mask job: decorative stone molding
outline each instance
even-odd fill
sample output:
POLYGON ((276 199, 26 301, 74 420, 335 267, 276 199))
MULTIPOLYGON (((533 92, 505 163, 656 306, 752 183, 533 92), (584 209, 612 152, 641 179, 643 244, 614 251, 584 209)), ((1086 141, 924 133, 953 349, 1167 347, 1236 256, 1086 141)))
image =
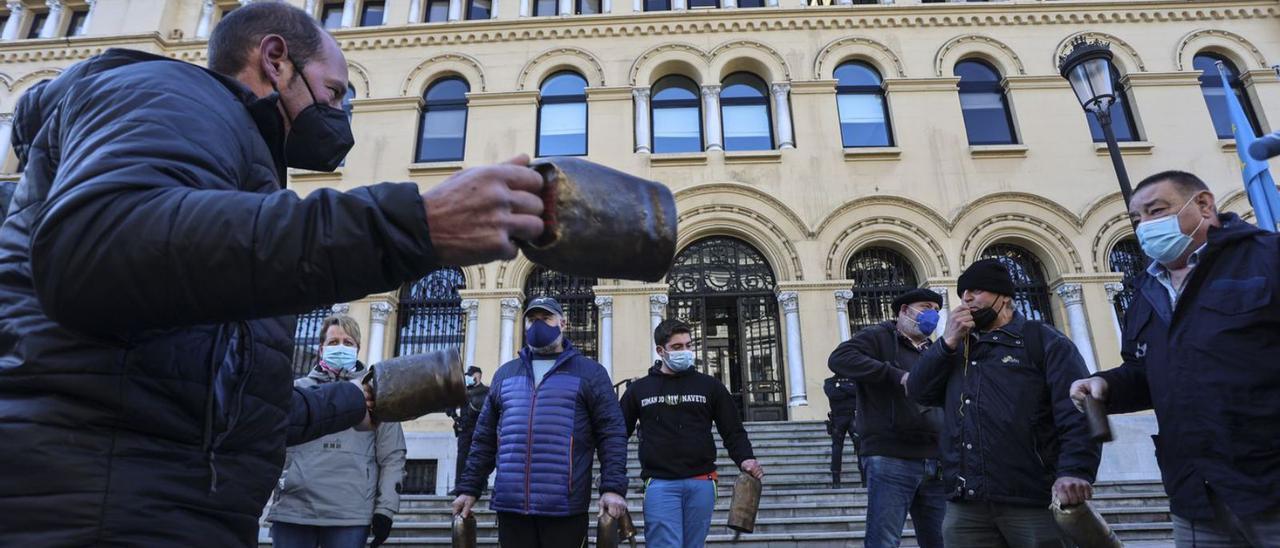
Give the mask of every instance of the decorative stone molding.
POLYGON ((335 314, 344 315, 349 315, 350 309, 350 303, 339 303, 331 306, 331 312, 335 314))
POLYGON ((946 77, 924 78, 892 78, 884 80, 886 93, 919 92, 937 92, 954 93, 958 92, 959 77, 947 76, 946 77))
POLYGON ((1091 252, 1092 252, 1095 272, 1106 272, 1110 270, 1108 267, 1110 251, 1118 242, 1126 238, 1134 236, 1131 221, 1126 213, 1119 213, 1104 223, 1097 232, 1092 241, 1091 252))
POLYGON ((1083 220, 1072 212, 1056 202, 1037 195, 1021 192, 997 192, 999 193, 988 194, 968 203, 952 220, 949 228, 953 228, 967 217, 986 205, 1013 202, 1019 202, 1053 214, 1060 218, 1063 222, 1078 229, 1083 228, 1083 220))
POLYGON ((834 224, 839 221, 841 217, 856 209, 883 206, 892 207, 923 216, 944 232, 948 232, 954 227, 951 222, 935 211, 931 207, 910 198, 890 195, 878 195, 858 198, 844 203, 826 216, 818 225, 814 232, 815 236, 823 233, 834 224))
MULTIPOLYGON (((807 239, 813 239, 817 233, 806 224, 795 211, 773 195, 746 184, 726 182, 724 183, 705 183, 678 190, 674 194, 678 204, 682 207, 688 207, 687 202, 699 197, 720 194, 729 194, 742 197, 769 205, 779 215, 786 220, 807 239)), ((723 203, 718 198, 715 203, 723 203)))
POLYGON ((1020 237, 1035 243, 1043 257, 1051 258, 1053 264, 1059 268, 1059 274, 1083 273, 1083 265, 1078 252, 1070 241, 1060 230, 1041 219, 1018 213, 997 214, 987 218, 977 224, 964 238, 959 264, 968 266, 981 250, 992 244, 1006 239, 1011 236, 1020 237), (985 237, 978 237, 982 232, 986 232, 985 237), (1022 225, 1021 231, 1017 225, 1022 225))
POLYGON ((501 313, 501 318, 504 320, 514 320, 519 313, 521 308, 521 301, 515 298, 505 298, 500 301, 501 313))
POLYGON ((412 89, 415 95, 422 95, 429 83, 444 74, 457 74, 468 81, 471 91, 486 92, 487 88, 484 73, 480 63, 472 57, 458 53, 446 53, 431 57, 419 64, 410 71, 403 84, 400 95, 407 97, 412 89))
POLYGON ((1128 74, 1121 77, 1121 84, 1136 88, 1141 87, 1155 87, 1172 86, 1176 87, 1193 86, 1199 86, 1199 72, 1145 72, 1128 74))
POLYGON ((42 80, 55 78, 62 73, 61 69, 46 68, 33 71, 17 78, 9 87, 10 90, 16 93, 24 92, 30 86, 42 80))
POLYGON ((649 296, 650 308, 650 312, 651 316, 659 317, 657 316, 665 317, 667 306, 669 302, 669 297, 665 294, 654 294, 649 296))
POLYGON ((692 45, 680 43, 668 43, 651 48, 638 56, 633 63, 629 72, 629 82, 631 86, 648 86, 652 84, 654 79, 649 77, 650 73, 661 64, 661 60, 672 57, 680 58, 700 73, 688 75, 697 83, 702 84, 710 62, 710 57, 700 49, 692 45), (644 82, 638 81, 643 72, 646 77, 644 82))
POLYGON ((884 76, 895 75, 899 78, 907 78, 906 70, 899 56, 887 46, 873 39, 855 36, 837 39, 825 45, 815 58, 812 77, 816 80, 831 77, 835 67, 827 63, 829 59, 834 63, 840 63, 850 59, 859 59, 871 62, 884 76))
POLYGON ((763 74, 759 75, 767 80, 783 81, 791 79, 791 73, 788 65, 783 57, 774 49, 760 42, 752 40, 735 40, 719 44, 707 54, 713 72, 707 76, 718 81, 728 74, 720 74, 727 62, 731 62, 739 56, 734 53, 738 50, 748 50, 760 52, 764 56, 750 56, 750 58, 765 65, 772 74, 763 74))
POLYGON ((777 293, 777 298, 781 306, 784 313, 794 313, 798 312, 799 303, 798 298, 798 292, 794 291, 781 291, 777 293))
POLYGON ((890 240, 904 247, 922 263, 921 274, 930 273, 937 273, 943 276, 951 276, 951 270, 944 250, 932 235, 910 221, 894 216, 876 216, 863 219, 849 226, 834 239, 826 257, 826 279, 835 279, 843 277, 845 265, 856 251, 877 241, 890 240), (904 231, 910 236, 906 238, 892 230, 904 231), (925 261, 926 257, 932 258, 932 265, 925 261))
POLYGON ((544 52, 534 57, 525 64, 518 75, 516 90, 521 91, 525 90, 530 76, 535 76, 535 87, 540 86, 541 80, 556 70, 570 66, 577 70, 588 81, 588 87, 601 87, 606 86, 605 73, 599 60, 592 54, 585 50, 574 47, 558 47, 544 52))
POLYGON ((613 296, 598 296, 593 300, 601 317, 601 318, 612 317, 613 313, 613 296))
POLYGON ((362 97, 367 98, 371 97, 371 81, 367 70, 360 64, 349 59, 347 62, 349 75, 354 75, 356 78, 348 78, 356 90, 356 98, 362 97), (359 80, 359 83, 355 83, 354 80, 359 80))
POLYGON ((423 101, 422 97, 418 95, 409 96, 382 98, 357 98, 350 101, 353 113, 388 112, 405 111, 417 111, 422 107, 423 101))
POLYGON ((464 299, 459 303, 465 314, 472 315, 477 314, 480 302, 478 299, 464 299))
POLYGON ((1083 293, 1083 285, 1078 283, 1065 283, 1058 286, 1055 290, 1057 294, 1064 302, 1068 306, 1082 303, 1084 298, 1083 293))
POLYGON ((1103 284, 1106 292, 1108 301, 1114 303, 1117 296, 1125 290, 1124 284, 1120 282, 1108 282, 1103 284))
POLYGON ((539 91, 517 91, 510 92, 468 93, 466 96, 468 100, 468 106, 471 108, 479 107, 513 105, 536 105, 539 95, 539 91))
POLYGON ((943 302, 942 308, 945 310, 948 308, 949 297, 950 293, 950 288, 942 286, 932 286, 927 288, 940 296, 943 302))
POLYGON ((745 207, 732 205, 705 205, 681 211, 677 221, 682 228, 677 248, 682 248, 698 238, 709 235, 707 232, 723 234, 727 227, 741 235, 749 235, 746 239, 763 252, 778 271, 780 280, 793 280, 800 281, 804 279, 800 260, 792 239, 768 217, 745 207), (747 218, 749 222, 712 223, 710 230, 697 230, 704 227, 694 226, 691 221, 700 216, 708 216, 718 214, 747 218), (771 234, 772 238, 762 238, 757 235, 759 228, 763 228, 771 234), (774 244, 781 244, 782 248, 778 250, 774 244))
POLYGON ((835 307, 837 311, 847 310, 848 303, 853 297, 853 291, 846 289, 833 291, 833 294, 835 302, 835 307))
POLYGON ((1135 48, 1123 40, 1111 34, 1093 31, 1083 31, 1069 35, 1061 41, 1055 49, 1049 63, 1049 67, 1057 67, 1060 58, 1072 49, 1071 44, 1079 37, 1083 37, 1088 40, 1108 42, 1113 53, 1120 53, 1116 56, 1121 75, 1139 72, 1147 72, 1145 63, 1135 48))
POLYGON ((799 81, 792 82, 792 95, 834 95, 836 92, 837 80, 833 79, 819 79, 821 80, 799 81))
POLYGON ((395 310, 395 306, 390 303, 382 301, 370 303, 370 307, 371 321, 377 323, 381 323, 385 324, 394 310, 395 310))
MULTIPOLYGON (((1268 68, 1265 57, 1256 46, 1240 35, 1222 29, 1204 29, 1190 33, 1181 39, 1175 51, 1175 67, 1180 71, 1188 70, 1186 61, 1188 57, 1198 52, 1201 48, 1192 48, 1192 43, 1205 42, 1205 46, 1217 45, 1223 48, 1228 49, 1237 56, 1239 61, 1251 61, 1256 64, 1257 68, 1268 68)), ((1241 66, 1242 71, 1248 66, 1241 66)))
POLYGON ((937 51, 934 62, 935 76, 944 77, 944 69, 953 65, 965 54, 972 53, 980 53, 1002 66, 1002 74, 1006 76, 1015 75, 1026 75, 1026 70, 1020 58, 1012 48, 997 39, 977 34, 968 34, 955 37, 949 40, 937 51), (993 55, 993 50, 998 53, 993 55))

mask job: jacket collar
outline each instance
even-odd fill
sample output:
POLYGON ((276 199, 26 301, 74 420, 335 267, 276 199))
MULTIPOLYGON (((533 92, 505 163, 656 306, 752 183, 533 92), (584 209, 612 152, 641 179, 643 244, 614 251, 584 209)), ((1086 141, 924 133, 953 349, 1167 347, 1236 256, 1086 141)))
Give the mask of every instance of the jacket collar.
POLYGON ((367 371, 367 366, 358 360, 354 369, 349 371, 326 367, 321 359, 308 375, 308 377, 320 383, 334 382, 340 380, 350 380, 362 377, 367 371))

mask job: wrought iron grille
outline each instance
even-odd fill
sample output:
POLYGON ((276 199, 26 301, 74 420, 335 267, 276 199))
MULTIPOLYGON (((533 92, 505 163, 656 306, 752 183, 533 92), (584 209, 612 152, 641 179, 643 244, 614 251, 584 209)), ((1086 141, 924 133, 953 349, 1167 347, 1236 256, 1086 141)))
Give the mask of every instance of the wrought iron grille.
POLYGON ((318 352, 321 341, 320 327, 324 319, 332 314, 332 306, 323 306, 303 314, 298 315, 295 329, 293 358, 292 362, 294 378, 299 378, 307 375, 318 362, 319 356, 318 352))
POLYGON ((597 284, 597 279, 571 276, 541 267, 535 267, 526 280, 524 291, 526 298, 526 305, 534 298, 547 296, 556 299, 564 310, 566 325, 564 336, 584 355, 596 360, 598 353, 598 314, 593 287, 597 284))
POLYGON ((1042 321, 1050 325, 1054 325, 1048 286, 1044 276, 1042 264, 1036 256, 1024 248, 1010 244, 995 244, 985 249, 980 258, 996 258, 1009 269, 1015 287, 1014 304, 1026 319, 1042 321))
POLYGON ((404 468, 404 474, 401 486, 401 494, 428 495, 436 495, 436 482, 438 467, 438 459, 412 459, 406 461, 404 468))
POLYGON ((734 396, 747 420, 786 420, 786 407, 780 343, 777 301, 773 293, 776 283, 771 267, 759 252, 743 241, 727 237, 712 237, 692 244, 679 254, 668 276, 671 296, 668 306, 668 317, 687 321, 692 328, 695 346, 706 373, 720 379, 734 396))
POLYGON ((465 288, 465 277, 459 268, 444 268, 432 272, 401 291, 398 309, 396 355, 410 355, 448 348, 457 348, 463 346, 465 335, 465 316, 458 291, 465 288))
POLYGON ((852 291, 853 295, 848 304, 851 333, 855 333, 864 328, 896 317, 898 312, 892 308, 893 300, 918 286, 915 272, 909 261, 896 251, 881 247, 870 247, 856 253, 848 262, 846 278, 853 280, 852 291))
POLYGON ((1124 274, 1123 285, 1124 289, 1115 296, 1113 303, 1117 317, 1123 326, 1126 313, 1136 294, 1134 285, 1139 275, 1146 270, 1149 265, 1149 259, 1143 252, 1136 238, 1126 238, 1116 243, 1109 254, 1111 271, 1124 274))

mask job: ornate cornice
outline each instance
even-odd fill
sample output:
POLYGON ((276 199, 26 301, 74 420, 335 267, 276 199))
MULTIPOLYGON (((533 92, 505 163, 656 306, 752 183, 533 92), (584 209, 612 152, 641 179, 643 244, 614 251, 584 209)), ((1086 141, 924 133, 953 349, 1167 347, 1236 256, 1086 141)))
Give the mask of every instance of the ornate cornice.
POLYGON ((589 102, 606 101, 632 101, 634 89, 630 87, 614 86, 616 87, 590 87, 586 88, 586 94, 589 102))
POLYGON ((1199 86, 1199 72, 1144 72, 1125 75, 1121 79, 1122 84, 1138 87, 1181 86, 1199 86))
POLYGON ((505 92, 471 93, 467 94, 468 104, 469 107, 504 106, 505 105, 531 105, 536 104, 539 95, 539 91, 518 91, 514 92, 505 92))
POLYGON ((350 101, 353 113, 390 112, 411 111, 415 111, 422 107, 422 98, 418 96, 408 96, 406 97, 380 98, 357 98, 350 101))
POLYGON ((936 77, 934 78, 893 78, 884 80, 886 92, 890 93, 911 92, 948 92, 953 93, 957 92, 960 79, 956 77, 936 77))

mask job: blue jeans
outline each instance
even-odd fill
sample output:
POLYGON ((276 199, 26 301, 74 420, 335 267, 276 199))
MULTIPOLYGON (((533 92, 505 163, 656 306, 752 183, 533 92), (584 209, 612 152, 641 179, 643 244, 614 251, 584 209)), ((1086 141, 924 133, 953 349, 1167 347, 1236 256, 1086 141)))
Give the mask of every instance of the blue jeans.
POLYGON ((1253 516, 1241 517, 1232 512, 1213 491, 1209 490, 1209 499, 1215 518, 1204 520, 1189 520, 1173 515, 1175 545, 1179 548, 1262 548, 1280 545, 1280 507, 1253 516))
POLYGON ((904 459, 874 455, 863 458, 868 494, 868 504, 865 547, 870 548, 893 548, 899 546, 907 515, 910 511, 919 545, 923 548, 943 547, 942 524, 946 509, 945 489, 939 475, 938 461, 931 459, 904 459))
POLYGON ((369 526, 314 526, 275 522, 271 528, 272 545, 277 548, 363 548, 366 544, 369 530, 369 526))
POLYGON ((703 546, 708 535, 716 497, 716 483, 707 479, 668 480, 652 478, 648 482, 644 497, 645 544, 652 548, 699 548, 703 546))

